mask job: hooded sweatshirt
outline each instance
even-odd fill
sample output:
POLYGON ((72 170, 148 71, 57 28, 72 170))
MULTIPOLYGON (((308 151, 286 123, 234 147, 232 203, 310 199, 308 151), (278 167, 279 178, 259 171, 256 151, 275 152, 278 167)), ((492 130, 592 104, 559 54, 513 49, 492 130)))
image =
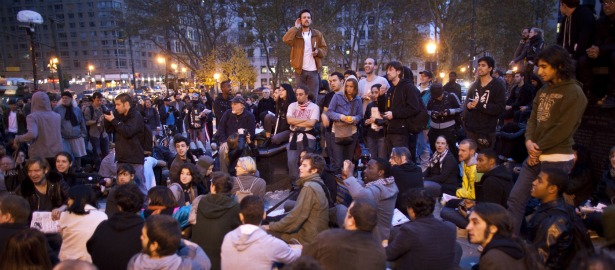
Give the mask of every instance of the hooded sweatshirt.
POLYGON ((477 203, 488 202, 499 204, 507 208, 507 200, 513 185, 511 173, 507 169, 505 166, 500 165, 483 174, 479 182, 475 182, 475 189, 476 201, 477 203))
POLYGON ((127 269, 130 270, 181 270, 202 269, 199 265, 193 264, 191 260, 181 257, 176 254, 171 255, 160 258, 152 258, 148 255, 143 253, 139 253, 132 257, 128 264, 127 269))
POLYGON ((397 85, 392 85, 387 92, 386 97, 386 111, 391 111, 393 115, 393 119, 387 121, 386 134, 408 134, 409 130, 409 127, 407 122, 408 118, 412 117, 420 113, 421 106, 424 106, 419 95, 419 91, 410 79, 401 79, 397 85))
POLYGON ((394 177, 385 178, 369 182, 363 186, 360 180, 353 177, 350 177, 344 180, 344 184, 348 187, 348 190, 354 200, 362 198, 370 200, 376 203, 378 215, 378 222, 373 231, 374 236, 379 244, 383 240, 388 239, 392 224, 393 214, 397 197, 399 191, 395 181, 394 177))
POLYGON ((463 106, 465 113, 464 115, 465 119, 464 123, 467 130, 474 133, 485 134, 485 135, 495 133, 498 117, 505 111, 506 95, 506 90, 502 84, 496 79, 492 79, 487 85, 481 86, 480 80, 475 82, 469 89, 466 100, 463 106), (477 106, 472 109, 467 109, 467 104, 472 100, 478 100, 477 106))
POLYGON ((580 125, 583 114, 587 105, 587 99, 578 81, 574 80, 568 80, 552 85, 546 85, 540 89, 534 98, 531 115, 527 122, 525 135, 526 141, 531 140, 539 146, 541 152, 540 161, 561 161, 572 160, 574 140, 572 136, 580 125), (569 157, 565 160, 558 160, 554 154, 564 154, 569 157))
POLYGON ((407 190, 414 188, 421 188, 424 186, 423 181, 423 174, 421 168, 414 163, 410 161, 403 164, 394 166, 391 167, 391 174, 395 180, 397 186, 399 191, 396 202, 396 208, 404 213, 405 213, 406 209, 405 205, 406 201, 404 194, 407 190))
POLYGON ((271 269, 274 262, 288 264, 294 261, 301 256, 301 250, 292 248, 283 241, 269 234, 265 231, 257 226, 249 224, 241 226, 227 234, 224 238, 221 254, 222 262, 222 269, 238 269, 267 270, 271 269))
POLYGON ((480 257, 479 266, 480 269, 497 269, 508 270, 527 269, 524 259, 526 255, 523 248, 520 244, 509 238, 504 238, 498 235, 494 235, 493 239, 490 241, 484 249, 480 257))
POLYGON ((456 196, 459 198, 475 200, 475 182, 481 181, 482 173, 478 173, 476 169, 477 161, 476 159, 477 155, 474 155, 468 163, 462 161, 462 187, 456 190, 456 196))
POLYGON ((139 215, 135 213, 119 212, 111 216, 108 220, 101 222, 94 232, 91 238, 87 241, 86 246, 88 251, 92 258, 92 262, 101 270, 109 270, 124 269, 133 255, 141 252, 142 248, 140 237, 144 222, 143 218, 139 215))
POLYGON ((192 241, 201 246, 212 262, 212 269, 220 269, 220 257, 221 247, 225 234, 241 225, 239 218, 239 205, 232 196, 225 194, 210 194, 203 196, 199 196, 198 205, 196 199, 193 203, 193 208, 197 207, 196 211, 196 223, 193 227, 192 234, 192 241))
POLYGON ((44 92, 35 92, 32 97, 32 112, 26 117, 27 127, 27 133, 15 137, 15 142, 27 142, 32 141, 29 147, 28 155, 30 158, 34 157, 53 158, 55 155, 63 150, 62 144, 61 127, 61 119, 60 115, 52 111, 49 96, 44 92))

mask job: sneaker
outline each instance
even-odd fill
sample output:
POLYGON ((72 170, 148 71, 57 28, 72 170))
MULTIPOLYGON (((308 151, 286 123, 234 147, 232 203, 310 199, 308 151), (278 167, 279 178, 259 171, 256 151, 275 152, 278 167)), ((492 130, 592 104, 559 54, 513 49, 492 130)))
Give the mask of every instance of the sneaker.
POLYGON ((607 96, 601 106, 601 108, 606 109, 610 109, 615 108, 615 96, 610 95, 608 96, 607 96))

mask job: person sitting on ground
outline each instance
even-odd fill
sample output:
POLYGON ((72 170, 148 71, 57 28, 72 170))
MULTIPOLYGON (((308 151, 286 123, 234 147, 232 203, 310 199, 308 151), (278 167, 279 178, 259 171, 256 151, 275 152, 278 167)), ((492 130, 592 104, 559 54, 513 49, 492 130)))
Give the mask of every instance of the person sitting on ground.
POLYGON ((142 214, 145 219, 152 215, 157 215, 161 214, 172 215, 176 209, 177 205, 177 201, 172 191, 167 187, 161 186, 157 186, 152 188, 148 191, 147 198, 147 207, 143 210, 142 214))
POLYGON ((324 158, 318 154, 307 153, 303 158, 299 171, 299 178, 296 183, 300 188, 299 194, 296 202, 291 211, 278 222, 271 222, 266 228, 271 234, 282 239, 288 243, 291 239, 295 239, 301 244, 305 245, 311 243, 318 233, 327 229, 329 222, 329 206, 324 184, 323 180, 319 176, 324 171, 325 163, 324 158))
POLYGON ((442 219, 447 220, 452 222, 460 228, 465 228, 468 224, 468 214, 476 204, 487 202, 499 204, 505 207, 507 204, 507 200, 513 185, 512 176, 506 167, 497 164, 497 154, 493 149, 487 148, 480 151, 477 156, 477 163, 476 168, 477 172, 483 174, 480 182, 476 182, 475 187, 476 199, 450 200, 440 213, 442 219), (458 205, 453 205, 455 201, 458 205))
MULTIPOLYGON (((275 102, 275 111, 272 111, 263 116, 263 126, 267 140, 264 145, 267 146, 270 142, 275 145, 281 144, 289 140, 288 139, 290 134, 290 126, 287 121, 287 111, 290 104, 296 102, 296 96, 291 85, 287 84, 281 84, 276 91, 276 95, 274 96, 275 102)), ((259 107, 260 109, 260 102, 259 107)))
POLYGON ((228 173, 232 176, 236 176, 236 168, 239 158, 252 155, 252 148, 250 147, 251 143, 250 137, 239 133, 235 133, 230 135, 227 139, 228 152, 227 159, 228 169, 228 173))
POLYGON ((501 204, 485 202, 476 205, 469 217, 470 221, 467 226, 468 235, 468 239, 470 243, 479 245, 483 248, 478 265, 480 269, 517 269, 521 270, 540 269, 543 267, 538 257, 538 253, 536 249, 524 241, 514 236, 514 226, 511 216, 501 204))
POLYGON ((590 151, 585 146, 578 144, 573 145, 574 154, 574 158, 573 160, 574 164, 569 175, 570 177, 570 182, 567 190, 564 196, 568 203, 572 202, 574 206, 579 206, 587 200, 595 189, 599 181, 599 178, 594 180, 591 165, 591 158, 590 151))
POLYGON ((319 233, 311 244, 304 246, 301 256, 308 256, 317 260, 324 269, 386 269, 386 257, 385 252, 382 246, 373 236, 372 232, 378 224, 378 210, 374 201, 367 199, 356 199, 351 204, 345 215, 343 226, 344 229, 331 229, 319 233))
POLYGON ((111 183, 112 179, 107 179, 106 186, 113 185, 109 190, 107 197, 105 212, 109 218, 114 214, 120 211, 115 198, 114 194, 119 186, 122 186, 128 184, 132 184, 136 185, 134 180, 135 176, 135 171, 133 167, 128 164, 120 164, 117 170, 117 179, 115 183, 111 183))
POLYGON ((144 198, 140 190, 136 184, 118 186, 113 194, 115 200, 119 211, 110 216, 108 220, 101 222, 96 228, 91 238, 87 241, 86 246, 88 252, 92 258, 92 262, 101 270, 111 270, 124 269, 132 256, 140 252, 142 249, 140 237, 144 221, 140 214, 141 208, 144 202, 144 198))
POLYGON ((59 173, 50 170, 50 165, 46 159, 39 157, 32 157, 26 163, 26 168, 28 176, 17 190, 17 194, 27 199, 30 205, 32 211, 52 211, 52 219, 56 220, 60 218, 61 212, 65 211, 67 207, 69 185, 64 181, 59 173))
POLYGON ((405 200, 405 192, 413 188, 422 188, 424 185, 422 178, 423 174, 420 167, 411 161, 411 154, 408 148, 404 147, 394 147, 392 150, 389 161, 391 164, 391 172, 399 191, 395 204, 397 209, 403 213, 406 212, 405 200))
POLYGON ((394 229, 388 239, 388 244, 385 249, 388 261, 395 262, 397 269, 455 269, 455 261, 456 231, 454 225, 448 222, 442 221, 434 217, 433 213, 436 202, 433 196, 423 188, 419 188, 409 190, 406 197, 407 211, 411 221, 404 224, 398 229, 394 229))
POLYGON ((68 204, 68 210, 62 213, 58 223, 62 237, 62 243, 59 255, 60 261, 69 260, 82 260, 91 262, 92 258, 88 253, 86 247, 86 242, 92 235, 95 229, 102 221, 107 220, 107 215, 103 212, 97 209, 98 202, 94 192, 90 186, 82 185, 72 187, 69 191, 68 204))
MULTIPOLYGON (((179 176, 181 164, 188 163, 196 164, 197 159, 196 155, 195 157, 189 148, 190 143, 187 138, 179 134, 174 136, 174 143, 177 153, 177 154, 173 160, 169 169, 169 173, 170 177, 174 178, 179 176)), ((176 178, 171 180, 176 182, 180 180, 176 178)))
MULTIPOLYGON (((599 204, 610 206, 615 203, 615 146, 609 150, 609 162, 608 168, 604 171, 600 180, 590 198, 585 204, 585 206, 596 206, 599 204)), ((598 235, 603 236, 605 232, 601 222, 603 218, 603 214, 597 211, 593 211, 588 213, 583 213, 583 222, 588 229, 595 231, 598 235)))
POLYGON ((245 110, 245 100, 241 97, 236 97, 232 99, 231 110, 227 110, 222 116, 219 122, 217 122, 217 132, 218 142, 221 143, 219 150, 220 171, 229 173, 229 165, 228 160, 229 148, 227 142, 228 137, 234 133, 238 133, 246 136, 247 137, 246 141, 255 138, 255 119, 253 114, 245 110))
POLYGON ((427 169, 423 172, 424 180, 434 181, 442 186, 442 192, 450 195, 454 195, 458 185, 459 177, 459 167, 456 158, 448 148, 448 144, 446 140, 443 136, 438 136, 435 142, 435 150, 430 160, 427 169))
MULTIPOLYGON (((240 157, 235 168, 237 176, 235 177, 235 181, 233 185, 233 189, 231 191, 232 194, 236 194, 240 191, 247 191, 254 195, 264 198, 266 191, 266 181, 256 176, 257 170, 255 161, 250 157, 240 157)), ((242 201, 237 196, 238 202, 242 201)))
POLYGON ((178 222, 171 217, 166 215, 151 215, 145 222, 141 236, 143 252, 133 256, 128 263, 127 270, 150 269, 175 269, 179 270, 202 269, 200 265, 190 259, 182 257, 176 254, 181 242, 181 233, 178 222))
POLYGON ((191 205, 194 200, 197 196, 209 193, 209 190, 206 182, 203 182, 203 178, 197 166, 190 163, 183 163, 181 166, 177 176, 173 176, 172 184, 169 187, 173 194, 179 206, 191 205))
POLYGON ((0 160, 0 170, 4 177, 5 188, 7 193, 13 194, 20 185, 25 177, 26 173, 22 170, 18 170, 15 166, 15 161, 9 156, 3 156, 0 160))
POLYGON ((23 197, 11 194, 0 197, 0 257, 2 257, 6 244, 11 235, 28 228, 29 226, 28 220, 30 215, 30 207, 27 201, 23 197))
POLYGON ((233 182, 231 177, 227 173, 219 172, 212 173, 212 181, 210 187, 211 194, 198 196, 193 202, 189 221, 192 226, 192 235, 191 240, 200 246, 210 258, 212 263, 212 269, 220 269, 220 257, 221 247, 225 234, 237 228, 241 223, 239 219, 239 205, 234 199, 230 193, 233 187, 233 182))
MULTIPOLYGON (((354 200, 359 199, 366 199, 371 200, 376 203, 378 210, 377 216, 378 220, 376 227, 373 231, 374 236, 378 243, 389 238, 389 236, 392 225, 393 214, 397 197, 399 191, 394 178, 390 176, 391 165, 387 160, 375 158, 369 161, 363 173, 364 175, 365 183, 357 179, 353 176, 354 170, 354 164, 348 160, 344 161, 344 168, 342 172, 342 176, 350 194, 354 200)), ((345 209, 338 207, 338 217, 343 213, 345 209)))
POLYGON ((474 140, 470 139, 465 139, 459 143, 459 160, 462 164, 462 187, 456 190, 456 195, 458 198, 475 200, 475 183, 480 181, 482 174, 476 171, 476 153, 478 146, 474 140))
POLYGON ((73 160, 73 155, 67 152, 63 151, 57 154, 56 154, 54 167, 55 171, 61 174, 64 181, 71 187, 72 187, 78 184, 74 170, 72 166, 73 160))
POLYGON ((244 197, 240 204, 240 211, 239 215, 242 225, 225 235, 221 250, 221 263, 222 269, 242 269, 267 270, 271 269, 274 263, 288 264, 294 261, 301 256, 301 250, 297 248, 293 248, 283 241, 270 235, 259 226, 266 216, 264 209, 264 204, 263 197, 252 195, 244 197))
POLYGON ((27 228, 12 235, 6 243, 4 252, 0 258, 0 269, 52 269, 52 264, 48 255, 48 245, 44 234, 36 229, 27 228))
POLYGON ((561 170, 550 168, 543 168, 534 182, 531 191, 531 196, 540 200, 541 204, 536 211, 528 223, 528 240, 531 241, 538 250, 542 260, 549 269, 567 269, 575 254, 584 249, 594 249, 593 245, 585 228, 581 222, 577 222, 578 217, 571 206, 566 205, 562 196, 566 190, 569 179, 567 174, 561 170))

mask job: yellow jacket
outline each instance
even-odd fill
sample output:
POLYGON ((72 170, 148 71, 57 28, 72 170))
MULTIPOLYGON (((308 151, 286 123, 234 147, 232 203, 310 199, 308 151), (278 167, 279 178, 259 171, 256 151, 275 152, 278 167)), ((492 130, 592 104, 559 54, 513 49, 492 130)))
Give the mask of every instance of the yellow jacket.
POLYGON ((459 198, 475 200, 475 182, 479 182, 483 174, 477 172, 476 167, 477 162, 476 161, 476 155, 466 164, 464 161, 462 164, 462 187, 456 190, 456 196, 459 198))

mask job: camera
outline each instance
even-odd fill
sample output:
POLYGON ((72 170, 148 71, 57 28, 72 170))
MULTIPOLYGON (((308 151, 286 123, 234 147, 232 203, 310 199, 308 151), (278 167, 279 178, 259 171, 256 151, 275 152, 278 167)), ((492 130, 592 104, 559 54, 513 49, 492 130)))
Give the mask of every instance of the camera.
POLYGON ((112 110, 105 106, 101 106, 101 107, 103 114, 107 115, 111 115, 112 114, 112 110))

